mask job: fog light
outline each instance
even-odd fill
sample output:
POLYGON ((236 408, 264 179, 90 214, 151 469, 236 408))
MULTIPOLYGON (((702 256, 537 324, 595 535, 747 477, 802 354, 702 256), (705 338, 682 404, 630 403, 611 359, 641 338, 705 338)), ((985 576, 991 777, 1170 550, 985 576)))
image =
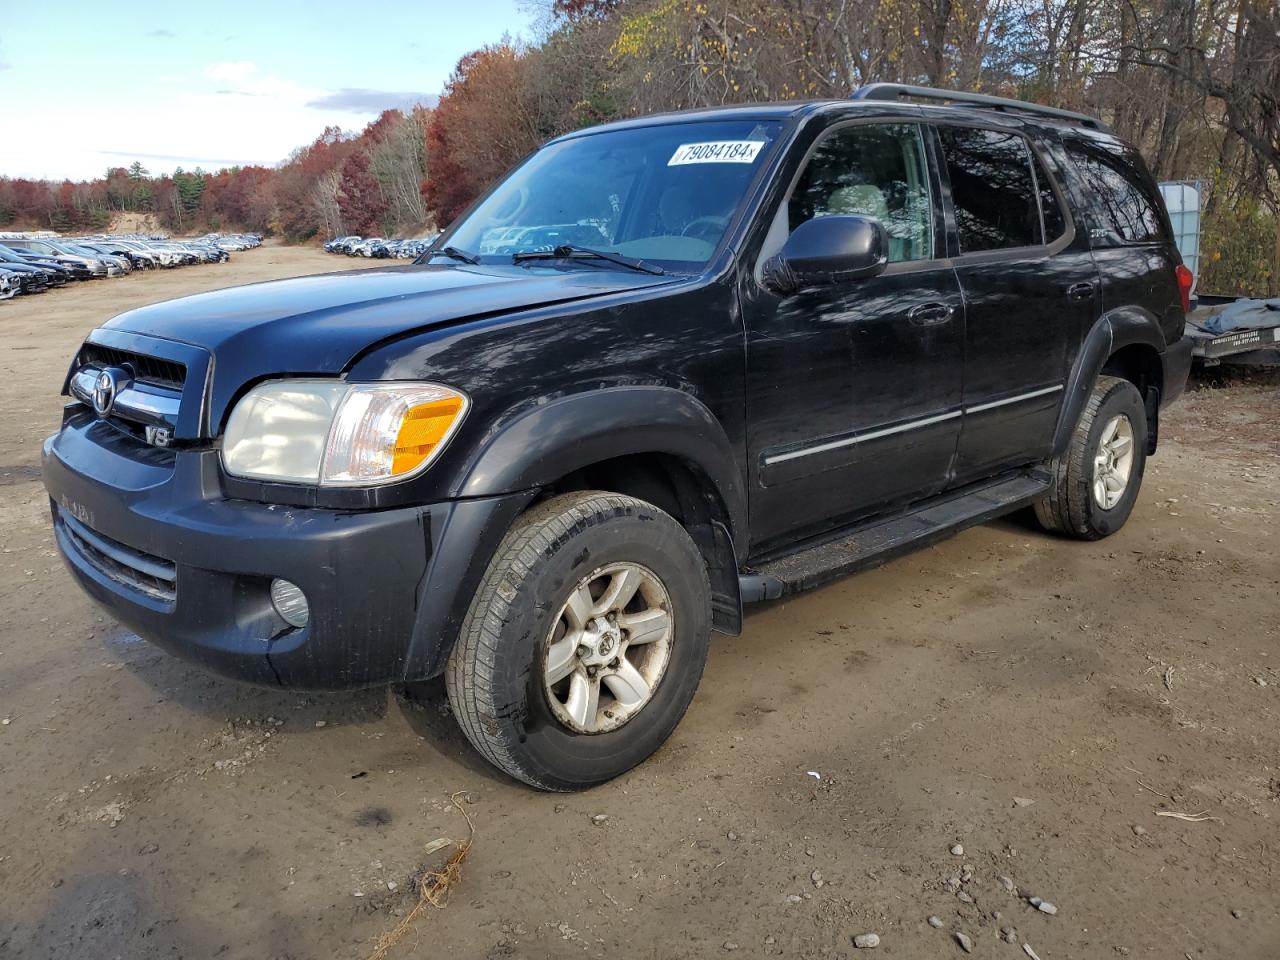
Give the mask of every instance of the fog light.
POLYGON ((270 596, 276 612, 291 626, 299 628, 306 626, 309 619, 309 605, 304 593, 297 585, 284 579, 277 578, 272 581, 270 588, 270 596))

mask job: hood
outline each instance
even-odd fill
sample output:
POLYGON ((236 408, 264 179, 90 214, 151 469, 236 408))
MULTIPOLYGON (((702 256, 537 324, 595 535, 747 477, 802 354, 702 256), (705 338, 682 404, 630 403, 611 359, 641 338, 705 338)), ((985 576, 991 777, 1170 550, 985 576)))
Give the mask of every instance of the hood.
POLYGON ((417 266, 407 265, 319 275, 240 286, 151 305, 122 314, 105 324, 105 329, 188 343, 209 350, 213 356, 215 408, 248 381, 275 375, 337 375, 359 354, 380 341, 469 318, 567 302, 671 282, 676 278, 589 266, 571 268, 445 265, 417 266))

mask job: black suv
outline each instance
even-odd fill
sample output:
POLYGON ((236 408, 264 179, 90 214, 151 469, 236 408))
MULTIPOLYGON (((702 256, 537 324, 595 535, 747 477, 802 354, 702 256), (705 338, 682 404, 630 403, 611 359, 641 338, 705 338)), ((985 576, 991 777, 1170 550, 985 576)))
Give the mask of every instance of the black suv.
POLYGON ((643 118, 571 133, 542 147, 457 221, 418 263, 222 290, 129 311, 90 333, 67 375, 65 419, 42 456, 58 545, 77 580, 124 624, 160 646, 218 672, 263 684, 323 688, 420 681, 443 673, 455 715, 478 751, 505 771, 542 789, 574 789, 616 777, 658 749, 687 709, 703 670, 711 630, 738 634, 744 605, 806 588, 1027 505, 1047 529, 1074 538, 1101 539, 1126 522, 1156 441, 1161 406, 1183 391, 1191 355, 1182 333, 1189 289, 1155 185, 1137 154, 1092 118, 1015 101, 895 85, 873 85, 844 101, 745 106, 643 118))

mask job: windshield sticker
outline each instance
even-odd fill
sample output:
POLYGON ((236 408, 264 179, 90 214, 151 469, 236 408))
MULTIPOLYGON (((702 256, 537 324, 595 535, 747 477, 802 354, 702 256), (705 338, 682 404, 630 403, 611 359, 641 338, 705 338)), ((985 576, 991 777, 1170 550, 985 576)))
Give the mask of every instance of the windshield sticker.
POLYGON ((764 141, 719 141, 685 144, 679 146, 668 162, 667 166, 674 166, 703 163, 752 163, 764 145, 764 141))

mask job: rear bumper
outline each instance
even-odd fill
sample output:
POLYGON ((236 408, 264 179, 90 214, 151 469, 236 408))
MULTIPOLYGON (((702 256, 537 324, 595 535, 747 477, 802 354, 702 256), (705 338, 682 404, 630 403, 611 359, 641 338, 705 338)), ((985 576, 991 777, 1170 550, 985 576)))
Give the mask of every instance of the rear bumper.
POLYGON ((43 466, 58 548, 76 581, 121 623, 166 651, 226 676, 254 683, 313 689, 356 687, 427 676, 443 663, 474 589, 465 573, 475 560, 487 565, 486 534, 495 527, 502 531, 519 506, 511 497, 448 502, 381 511, 354 512, 287 507, 222 497, 216 451, 157 452, 141 459, 106 434, 115 428, 92 420, 69 418, 62 431, 44 443, 43 466), (290 627, 275 611, 268 594, 272 578, 284 577, 301 587, 310 604, 310 621, 302 628, 290 627))
POLYGON ((1163 370, 1164 375, 1161 396, 1161 406, 1165 405, 1177 399, 1185 390, 1192 362, 1193 341, 1190 337, 1184 336, 1168 346, 1164 355, 1163 370))

